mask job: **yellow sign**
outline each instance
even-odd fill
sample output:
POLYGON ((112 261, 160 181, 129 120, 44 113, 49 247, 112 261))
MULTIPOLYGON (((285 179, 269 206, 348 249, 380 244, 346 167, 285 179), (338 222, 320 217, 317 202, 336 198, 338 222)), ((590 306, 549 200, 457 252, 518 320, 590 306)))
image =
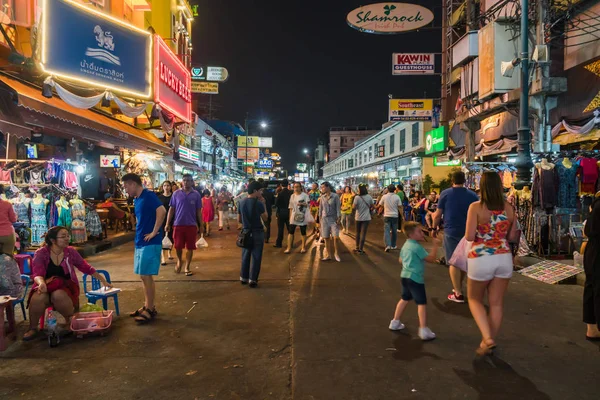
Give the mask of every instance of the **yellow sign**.
POLYGON ((243 136, 238 136, 238 147, 251 147, 268 148, 272 148, 272 139, 271 137, 243 136), (245 143, 247 139, 247 144, 245 143))
POLYGON ((389 99, 389 121, 431 121, 433 112, 433 100, 429 99, 389 99))
POLYGON ((192 81, 192 93, 215 94, 219 94, 219 85, 218 83, 208 82, 202 82, 192 81))

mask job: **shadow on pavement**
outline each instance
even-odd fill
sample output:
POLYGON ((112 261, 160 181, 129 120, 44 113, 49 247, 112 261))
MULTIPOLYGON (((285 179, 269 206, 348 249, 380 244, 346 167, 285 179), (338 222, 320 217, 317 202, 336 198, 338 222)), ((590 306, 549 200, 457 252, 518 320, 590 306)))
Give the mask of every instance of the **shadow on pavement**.
POLYGON ((527 378, 518 374, 509 364, 497 357, 496 356, 477 358, 472 362, 474 372, 453 368, 454 372, 470 387, 479 393, 479 399, 486 400, 514 398, 517 399, 540 400, 551 399, 548 395, 538 390, 536 386, 527 378))
POLYGON ((393 354, 393 357, 398 360, 407 361, 413 361, 423 357, 430 357, 436 360, 442 359, 436 354, 425 351, 425 346, 431 345, 431 342, 425 342, 417 337, 412 337, 407 333, 397 333, 398 337, 394 342, 394 346, 396 350, 393 354))
POLYGON ((471 319, 472 317, 469 307, 467 303, 457 303, 447 300, 442 304, 438 298, 431 298, 431 303, 440 311, 444 313, 463 317, 471 319))

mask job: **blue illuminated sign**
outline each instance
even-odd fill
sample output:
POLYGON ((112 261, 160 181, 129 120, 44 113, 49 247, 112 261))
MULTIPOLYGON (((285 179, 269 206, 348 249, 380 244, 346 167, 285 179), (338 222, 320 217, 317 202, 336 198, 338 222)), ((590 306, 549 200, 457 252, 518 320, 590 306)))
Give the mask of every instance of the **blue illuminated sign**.
POLYGON ((273 161, 268 159, 260 159, 258 163, 258 168, 272 168, 273 166, 273 161))
POLYGON ((148 32, 70 0, 43 0, 43 14, 41 38, 41 67, 46 73, 71 80, 78 81, 94 87, 110 89, 141 98, 149 98, 152 94, 152 35, 148 32))

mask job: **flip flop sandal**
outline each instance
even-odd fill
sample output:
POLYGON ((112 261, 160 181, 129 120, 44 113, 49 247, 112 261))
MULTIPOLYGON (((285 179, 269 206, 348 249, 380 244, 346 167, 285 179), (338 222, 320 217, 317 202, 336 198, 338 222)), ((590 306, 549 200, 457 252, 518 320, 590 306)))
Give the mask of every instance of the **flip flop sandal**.
POLYGON ((192 276, 193 274, 193 272, 191 271, 186 271, 185 274, 185 276, 192 276))
POLYGON ((166 264, 168 263, 164 262, 160 264, 163 266, 168 265, 166 264))
POLYGON ((140 315, 135 317, 135 321, 140 324, 145 324, 151 322, 155 317, 157 313, 156 310, 152 311, 145 309, 144 312, 140 313, 140 315))
POLYGON ((175 266, 175 269, 174 270, 176 274, 182 273, 181 272, 182 266, 175 266))
POLYGON ((25 341, 25 342, 34 340, 39 336, 40 332, 39 330, 28 330, 23 337, 22 340, 25 341), (26 336, 27 334, 28 333, 33 331, 34 333, 28 336, 26 336))
POLYGON ((145 306, 142 306, 142 307, 135 311, 130 313, 129 316, 132 317, 136 317, 140 316, 142 312, 146 310, 145 306))

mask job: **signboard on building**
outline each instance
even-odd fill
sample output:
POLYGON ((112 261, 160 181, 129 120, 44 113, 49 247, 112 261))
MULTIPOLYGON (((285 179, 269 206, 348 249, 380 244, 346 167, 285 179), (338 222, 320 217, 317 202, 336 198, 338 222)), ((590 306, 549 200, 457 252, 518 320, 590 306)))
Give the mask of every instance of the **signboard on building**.
POLYGON ((431 53, 394 53, 392 57, 392 62, 393 66, 392 73, 394 75, 412 75, 435 74, 435 55, 431 53))
POLYGON ((94 87, 113 90, 133 97, 147 99, 152 96, 152 37, 151 33, 111 17, 101 12, 70 0, 44 0, 39 38, 41 43, 40 66, 45 73, 94 87))
POLYGON ((245 136, 238 136, 237 139, 238 143, 238 147, 246 147, 246 146, 250 147, 269 148, 273 147, 272 142, 272 137, 245 136))
POLYGON ((433 100, 429 99, 389 99, 389 121, 431 121, 433 113, 433 100))
POLYGON ((429 155, 430 154, 441 152, 446 150, 447 142, 447 131, 446 127, 442 126, 426 133, 425 142, 425 154, 429 155))
POLYGON ((217 83, 192 81, 194 82, 191 82, 192 93, 215 94, 219 94, 219 84, 217 83))
POLYGON ((201 66, 195 66, 190 69, 192 80, 197 81, 222 82, 228 81, 229 74, 227 69, 223 67, 201 66))
POLYGON ((162 108, 171 113, 183 121, 188 123, 191 122, 191 76, 189 71, 163 40, 160 36, 156 35, 154 37, 155 44, 154 47, 154 63, 155 67, 154 84, 155 91, 154 95, 155 103, 159 104, 162 108))
POLYGON ((392 34, 414 30, 418 29, 431 23, 434 19, 434 15, 429 9, 415 4, 399 3, 377 3, 363 6, 353 10, 347 16, 347 22, 349 26, 362 32, 378 34, 392 34))
POLYGON ((260 159, 258 163, 258 167, 261 168, 271 169, 273 166, 273 161, 269 159, 260 159))
POLYGON ((300 172, 304 172, 307 171, 308 168, 306 163, 297 163, 296 166, 296 170, 300 172))
POLYGON ((257 162, 259 159, 259 149, 257 148, 252 148, 238 147, 237 152, 237 159, 240 160, 244 160, 245 162, 246 158, 249 162, 257 162))
POLYGON ((181 158, 184 158, 195 162, 200 161, 200 156, 198 152, 192 150, 182 146, 179 146, 179 154, 181 158))
POLYGON ((120 155, 101 155, 100 158, 100 167, 107 168, 120 168, 121 166, 120 159, 120 155))
POLYGON ((460 166, 462 165, 462 161, 461 159, 447 160, 442 161, 437 158, 439 157, 434 157, 433 162, 434 167, 441 166, 460 166))

